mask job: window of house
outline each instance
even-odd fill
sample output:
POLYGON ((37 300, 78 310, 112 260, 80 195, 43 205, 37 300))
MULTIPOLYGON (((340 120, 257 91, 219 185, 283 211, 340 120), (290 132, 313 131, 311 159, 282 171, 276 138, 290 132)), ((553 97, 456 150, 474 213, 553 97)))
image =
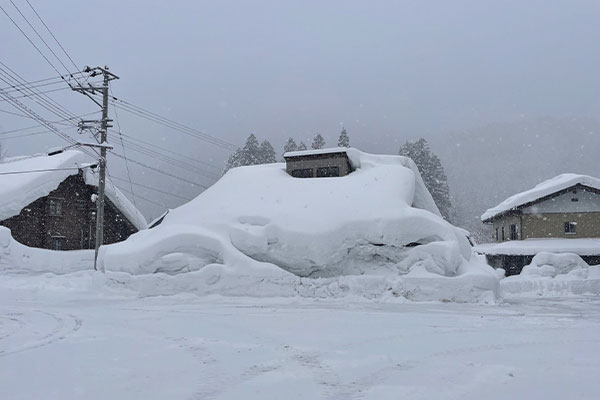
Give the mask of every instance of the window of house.
POLYGON ((309 178, 313 177, 313 169, 311 168, 307 168, 303 169, 298 169, 292 170, 292 175, 293 177, 302 178, 309 178))
POLYGON ((499 230, 497 227, 495 230, 495 238, 497 242, 499 239, 499 230))
POLYGON ((509 228, 510 230, 510 240, 518 240, 518 235, 517 224, 511 224, 509 228))
POLYGON ((77 201, 76 199, 76 206, 77 210, 84 211, 87 209, 87 201, 82 199, 78 199, 77 201))
POLYGON ((564 222, 564 230, 565 234, 576 234, 576 230, 577 224, 576 222, 564 222))
POLYGON ((505 230, 504 225, 501 229, 501 233, 502 241, 505 241, 505 230))
POLYGON ((63 199, 57 198, 49 198, 48 201, 48 215, 53 216, 61 216, 62 214, 62 207, 63 199))
POLYGON ((578 198, 572 198, 571 201, 574 202, 578 202, 578 198))
POLYGON ((51 239, 51 248, 54 250, 63 250, 65 237, 61 236, 53 236, 51 239))
POLYGON ((339 167, 335 166, 331 167, 323 167, 317 168, 317 177, 338 177, 339 175, 339 167))

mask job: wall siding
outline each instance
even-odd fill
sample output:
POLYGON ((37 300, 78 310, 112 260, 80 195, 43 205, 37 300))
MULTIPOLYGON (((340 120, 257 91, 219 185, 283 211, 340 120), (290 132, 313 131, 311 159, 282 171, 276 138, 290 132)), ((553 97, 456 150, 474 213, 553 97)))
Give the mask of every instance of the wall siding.
MULTIPOLYGON (((95 231, 96 205, 91 200, 92 194, 96 193, 97 187, 86 185, 81 173, 67 178, 53 191, 47 196, 36 200, 22 209, 20 214, 0 222, 1 225, 10 229, 14 239, 27 246, 41 248, 52 249, 54 236, 64 237, 62 250, 71 250, 93 248, 95 243, 95 231), (48 210, 49 198, 62 199, 62 214, 58 216, 49 215, 48 210), (82 234, 84 239, 82 244, 82 234)), ((105 218, 104 245, 124 240, 137 230, 118 210, 109 199, 105 197, 105 218)))
POLYGON ((518 240, 522 239, 522 235, 521 218, 519 215, 513 215, 511 216, 506 216, 497 220, 493 224, 493 228, 494 228, 492 233, 494 242, 496 241, 495 230, 498 229, 498 242, 502 242, 502 236, 501 232, 503 226, 505 230, 505 241, 510 241, 510 225, 515 224, 517 225, 518 240))
POLYGON ((523 238, 587 238, 600 237, 600 212, 593 212, 591 213, 554 213, 526 214, 522 216, 523 220, 523 238), (577 222, 576 234, 566 234, 564 231, 564 222, 577 222))

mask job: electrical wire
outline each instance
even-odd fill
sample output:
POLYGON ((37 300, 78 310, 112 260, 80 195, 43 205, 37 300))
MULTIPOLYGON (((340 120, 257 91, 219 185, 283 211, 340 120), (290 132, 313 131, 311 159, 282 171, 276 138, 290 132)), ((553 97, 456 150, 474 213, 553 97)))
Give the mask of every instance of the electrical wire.
MULTIPOLYGON (((191 201, 191 199, 169 192, 150 186, 135 182, 132 184, 141 187, 158 192, 164 194, 179 198, 180 199, 188 201, 191 201)), ((112 176, 111 179, 117 180, 125 182, 129 182, 129 180, 124 178, 116 177, 112 176)))

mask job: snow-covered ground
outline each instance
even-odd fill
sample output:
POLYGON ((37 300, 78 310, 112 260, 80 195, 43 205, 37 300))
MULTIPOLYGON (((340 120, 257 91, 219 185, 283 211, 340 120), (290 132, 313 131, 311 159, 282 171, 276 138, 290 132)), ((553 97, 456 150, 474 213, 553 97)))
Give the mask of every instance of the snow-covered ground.
POLYGON ((441 303, 401 303, 362 299, 252 298, 187 295, 142 297, 105 284, 102 273, 79 273, 64 275, 1 274, 0 278, 0 399, 403 399, 600 399, 600 297, 584 297, 565 299, 514 300, 496 305, 441 303))

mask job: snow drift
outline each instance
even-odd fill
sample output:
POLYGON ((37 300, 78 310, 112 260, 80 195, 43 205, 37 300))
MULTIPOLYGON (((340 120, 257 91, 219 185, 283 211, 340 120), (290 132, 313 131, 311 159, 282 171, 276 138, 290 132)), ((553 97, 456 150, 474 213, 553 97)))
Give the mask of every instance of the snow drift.
MULTIPOLYGON (((288 175, 283 164, 273 164, 234 168, 214 185, 190 202, 168 213, 161 224, 152 229, 134 234, 124 242, 102 247, 98 264, 107 271, 124 272, 135 275, 162 273, 170 275, 196 271, 201 272, 185 275, 227 293, 249 282, 251 286, 266 280, 274 284, 307 285, 305 278, 333 279, 339 284, 339 276, 378 275, 386 278, 386 287, 405 287, 405 293, 424 293, 423 284, 444 278, 435 287, 447 285, 454 279, 456 291, 480 290, 493 293, 497 287, 497 278, 489 266, 472 256, 472 249, 463 231, 454 227, 442 219, 412 160, 398 156, 378 156, 347 149, 354 171, 349 176, 330 178, 294 178, 288 175)), ((180 282, 179 278, 165 278, 171 282, 180 282)))
POLYGON ((515 295, 552 296, 591 294, 600 295, 600 266, 589 266, 578 254, 564 253, 559 254, 547 252, 540 252, 534 256, 531 263, 523 268, 520 274, 503 279, 500 284, 503 294, 510 297, 515 295))

